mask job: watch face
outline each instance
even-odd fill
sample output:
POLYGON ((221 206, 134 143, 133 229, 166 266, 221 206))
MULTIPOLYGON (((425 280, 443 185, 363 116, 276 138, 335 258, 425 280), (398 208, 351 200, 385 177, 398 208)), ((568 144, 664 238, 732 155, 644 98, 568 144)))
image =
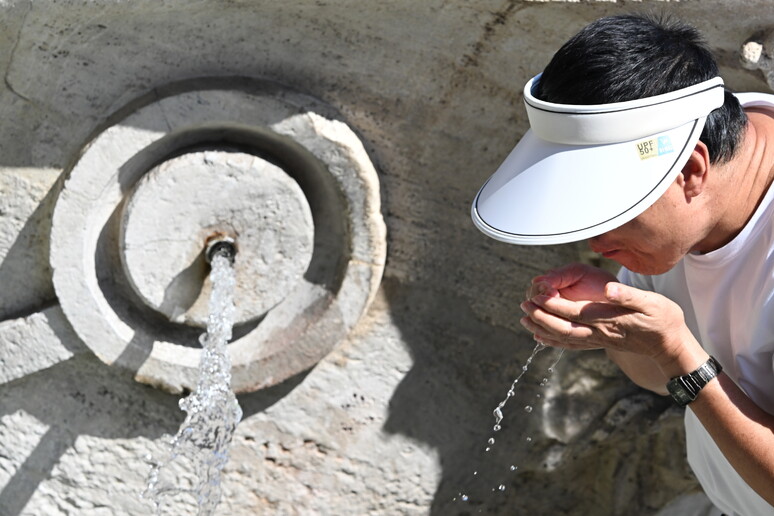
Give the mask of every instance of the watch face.
POLYGON ((667 388, 674 400, 681 406, 685 406, 689 403, 695 399, 691 395, 677 379, 674 379, 667 383, 667 388))
POLYGON ((682 407, 695 400, 698 394, 705 385, 719 374, 722 369, 720 365, 714 358, 710 356, 709 360, 703 364, 696 370, 689 374, 673 378, 667 383, 667 388, 673 399, 682 407))

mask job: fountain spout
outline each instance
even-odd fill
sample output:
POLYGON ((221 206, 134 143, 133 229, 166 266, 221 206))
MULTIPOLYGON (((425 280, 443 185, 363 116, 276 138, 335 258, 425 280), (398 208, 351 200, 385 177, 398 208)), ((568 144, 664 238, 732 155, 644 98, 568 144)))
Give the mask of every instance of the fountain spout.
POLYGON ((225 257, 233 265, 237 251, 236 241, 233 237, 220 233, 219 233, 208 238, 205 249, 205 259, 207 263, 211 264, 215 257, 219 255, 225 257))

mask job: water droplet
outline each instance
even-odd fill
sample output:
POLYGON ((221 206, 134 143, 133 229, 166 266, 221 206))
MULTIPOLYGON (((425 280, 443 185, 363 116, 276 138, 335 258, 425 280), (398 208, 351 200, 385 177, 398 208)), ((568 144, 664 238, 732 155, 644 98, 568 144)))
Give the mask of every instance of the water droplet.
POLYGON ((488 447, 484 450, 487 452, 489 452, 491 448, 489 447, 488 447))
POLYGON ((532 406, 528 405, 524 407, 525 412, 530 413, 532 412, 533 408, 532 406))
POLYGON ((515 395, 515 391, 513 390, 509 390, 507 394, 508 399, 509 398, 514 396, 515 395))
POLYGON ((500 423, 502 421, 503 417, 503 416, 500 405, 498 407, 494 409, 493 413, 495 417, 496 421, 496 423, 500 423))
POLYGON ((542 397, 540 393, 537 393, 536 395, 536 399, 537 397, 538 399, 542 397))
POLYGON ((490 438, 488 441, 489 444, 491 445, 495 443, 495 439, 494 438, 490 438))
POLYGON ((553 374, 554 370, 554 368, 553 367, 549 367, 548 369, 548 373, 553 374))
POLYGON ((526 372, 528 369, 528 365, 524 365, 523 367, 522 365, 522 371, 526 372))
POLYGON ((526 442, 532 442, 532 438, 530 437, 526 437, 526 442))
POLYGON ((468 501, 469 497, 466 495, 462 495, 461 497, 462 501, 468 501))
POLYGON ((475 476, 479 473, 477 471, 474 471, 473 475, 475 476))
POLYGON ((497 424, 493 426, 493 430, 496 432, 497 432, 501 430, 501 425, 497 424))
POLYGON ((505 486, 504 484, 500 484, 498 488, 501 492, 505 490, 505 486))
POLYGON ((510 466, 510 471, 512 471, 512 472, 517 470, 518 469, 517 466, 513 465, 510 466))

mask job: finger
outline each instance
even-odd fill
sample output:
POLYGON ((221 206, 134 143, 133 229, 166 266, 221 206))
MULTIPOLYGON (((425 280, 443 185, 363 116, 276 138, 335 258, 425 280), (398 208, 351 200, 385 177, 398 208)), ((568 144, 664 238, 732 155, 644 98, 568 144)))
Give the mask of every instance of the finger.
POLYGON ((593 336, 593 329, 587 325, 570 319, 558 316, 529 301, 525 301, 521 306, 523 311, 527 314, 527 319, 521 323, 533 333, 548 337, 554 337, 560 339, 584 339, 593 336))
POLYGON ((591 342, 586 338, 579 338, 569 337, 565 335, 556 335, 552 333, 531 321, 529 317, 524 317, 521 322, 523 326, 532 332, 534 340, 546 346, 576 350, 583 350, 600 349, 600 346, 591 342))
MULTIPOLYGON (((588 303, 573 301, 560 297, 552 297, 541 295, 537 295, 530 299, 528 302, 546 312, 563 319, 573 321, 579 321, 581 317, 582 306, 588 303)), ((529 308, 529 303, 525 306, 529 308)))
POLYGON ((602 303, 591 301, 574 301, 561 297, 536 296, 529 301, 540 307, 545 311, 561 318, 588 325, 595 325, 601 323, 609 323, 620 316, 631 314, 633 310, 616 304, 602 303))
POLYGON ((582 351, 588 350, 603 349, 602 347, 588 342, 584 340, 558 340, 548 337, 539 339, 539 337, 535 335, 535 340, 542 343, 543 345, 554 348, 560 348, 579 351, 584 350, 582 351))
POLYGON ((544 274, 533 279, 533 284, 540 283, 547 283, 556 289, 561 289, 572 285, 580 281, 587 272, 590 267, 586 265, 577 263, 573 263, 547 272, 544 274))
POLYGON ((525 299, 529 300, 534 297, 539 295, 552 296, 558 296, 559 292, 547 282, 542 281, 540 282, 534 282, 527 288, 525 299))

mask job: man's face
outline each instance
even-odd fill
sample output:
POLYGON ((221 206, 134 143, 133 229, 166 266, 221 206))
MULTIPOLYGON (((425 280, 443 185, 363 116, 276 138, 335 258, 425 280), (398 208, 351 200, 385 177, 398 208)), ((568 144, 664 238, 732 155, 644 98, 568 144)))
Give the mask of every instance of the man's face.
POLYGON ((677 264, 679 260, 689 252, 699 239, 698 231, 699 225, 693 223, 695 214, 691 214, 682 197, 682 190, 673 184, 661 198, 644 212, 626 224, 589 240, 591 249, 635 272, 652 275, 665 273, 677 264))

